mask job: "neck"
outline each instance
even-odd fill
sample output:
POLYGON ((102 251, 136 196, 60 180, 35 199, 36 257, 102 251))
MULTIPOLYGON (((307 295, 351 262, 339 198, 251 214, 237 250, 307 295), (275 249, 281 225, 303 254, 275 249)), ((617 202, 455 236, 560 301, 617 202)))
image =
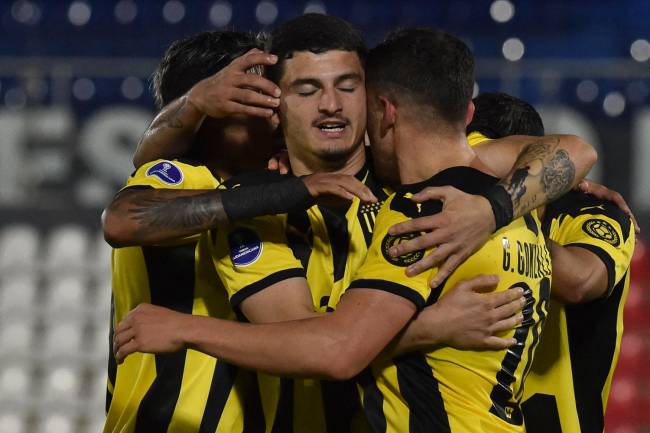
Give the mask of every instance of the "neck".
POLYGON ((312 154, 310 155, 299 155, 294 152, 289 151, 289 156, 292 172, 297 176, 307 175, 320 172, 335 173, 354 175, 362 169, 366 161, 365 146, 359 144, 354 151, 342 158, 335 160, 324 159, 312 154))
POLYGON ((469 145, 463 130, 457 131, 446 130, 441 132, 437 130, 433 133, 407 128, 403 128, 396 136, 395 144, 397 163, 400 175, 401 184, 408 184, 420 182, 428 179, 447 168, 458 166, 467 166, 474 167, 483 171, 488 171, 487 167, 483 165, 469 145))

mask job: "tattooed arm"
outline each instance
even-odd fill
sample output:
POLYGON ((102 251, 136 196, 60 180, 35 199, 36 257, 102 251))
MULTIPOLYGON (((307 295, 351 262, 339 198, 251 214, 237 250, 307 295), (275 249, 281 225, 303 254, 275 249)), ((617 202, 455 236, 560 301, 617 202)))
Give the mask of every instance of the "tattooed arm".
MULTIPOLYGON (((422 235, 391 248, 390 254, 398 256, 422 249, 438 248, 407 269, 407 274, 416 275, 435 266, 439 266, 439 271, 431 283, 435 288, 461 263, 482 245, 494 231, 496 222, 489 201, 483 197, 464 193, 452 187, 426 188, 411 198, 415 201, 443 200, 443 211, 435 215, 411 220, 392 227, 389 233, 396 235, 413 232, 428 232, 422 235)), ((512 140, 521 150, 510 170, 497 185, 504 188, 508 199, 512 203, 513 219, 522 216, 562 195, 578 183, 595 163, 597 155, 592 146, 575 136, 567 135, 554 135, 542 137, 509 137, 499 140, 512 140)), ((499 176, 504 171, 495 170, 499 176)))
POLYGON ((207 117, 218 119, 234 115, 243 115, 270 118, 276 127, 277 117, 273 110, 279 106, 280 90, 274 83, 255 73, 246 73, 252 69, 259 70, 259 65, 273 65, 277 60, 275 56, 253 49, 234 60, 227 66, 216 73, 196 83, 187 93, 165 106, 153 121, 141 139, 133 159, 134 166, 138 168, 145 163, 157 159, 171 159, 182 156, 188 153, 199 129, 207 117))
POLYGON ((318 173, 300 178, 290 177, 279 181, 250 186, 245 186, 229 190, 186 190, 182 189, 128 188, 117 194, 101 216, 106 241, 113 247, 152 245, 195 234, 232 222, 263 215, 285 213, 298 209, 308 208, 316 200, 350 200, 358 196, 362 202, 377 202, 371 190, 353 176, 333 173, 318 173))

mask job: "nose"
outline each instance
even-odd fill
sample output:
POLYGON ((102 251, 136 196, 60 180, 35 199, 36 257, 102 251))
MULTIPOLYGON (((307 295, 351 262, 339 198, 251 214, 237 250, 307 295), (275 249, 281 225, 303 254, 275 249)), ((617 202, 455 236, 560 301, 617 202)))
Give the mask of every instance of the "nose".
POLYGON ((322 93, 319 102, 318 108, 320 113, 331 115, 338 113, 342 110, 340 98, 335 89, 325 89, 322 93))

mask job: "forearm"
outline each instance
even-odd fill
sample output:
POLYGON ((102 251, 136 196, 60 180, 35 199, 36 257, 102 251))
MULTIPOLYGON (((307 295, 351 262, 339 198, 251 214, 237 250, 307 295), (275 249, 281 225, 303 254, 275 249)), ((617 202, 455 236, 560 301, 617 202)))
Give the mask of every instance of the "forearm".
POLYGON ((183 339, 187 346, 202 352, 228 361, 246 368, 263 371, 271 374, 282 375, 314 377, 339 378, 336 369, 337 354, 344 343, 341 339, 336 337, 337 333, 328 331, 327 318, 312 319, 259 325, 254 325, 197 316, 188 316, 189 325, 183 339))
POLYGON ((579 247, 564 247, 552 241, 548 242, 553 264, 552 277, 552 295, 561 302, 572 304, 590 301, 599 298, 606 293, 608 285, 608 275, 604 264, 599 257, 589 251, 579 247))
POLYGON ((127 190, 120 193, 106 210, 103 216, 104 235, 108 243, 115 247, 151 245, 200 233, 204 231, 228 223, 228 218, 221 199, 222 190, 188 190, 146 189, 144 190, 127 190))
POLYGON ((163 108, 155 118, 143 135, 139 143, 133 159, 134 166, 138 168, 147 162, 159 159, 171 159, 185 155, 189 152, 192 141, 206 116, 191 103, 188 95, 184 95, 163 108))
POLYGON ((520 154, 509 174, 503 178, 499 185, 505 189, 511 199, 514 218, 522 216, 541 206, 553 201, 568 191, 584 178, 596 161, 597 155, 593 147, 575 136, 563 135, 550 135, 529 143, 520 154))
MULTIPOLYGON (((444 332, 444 321, 440 320, 434 320, 439 316, 436 314, 428 314, 426 315, 420 314, 406 326, 404 330, 400 332, 386 349, 386 352, 393 357, 422 349, 429 348, 443 344, 445 339, 444 332)), ((436 309, 435 305, 426 308, 431 309, 436 309)))

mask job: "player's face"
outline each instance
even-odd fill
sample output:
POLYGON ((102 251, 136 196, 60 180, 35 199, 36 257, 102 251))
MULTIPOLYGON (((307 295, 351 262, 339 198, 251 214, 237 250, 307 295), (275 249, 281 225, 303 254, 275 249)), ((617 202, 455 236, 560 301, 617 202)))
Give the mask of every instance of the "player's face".
POLYGON ((389 185, 399 185, 400 181, 393 136, 391 131, 382 131, 381 123, 385 108, 380 102, 376 94, 373 90, 367 89, 367 129, 376 176, 389 185))
POLYGON ((283 74, 279 84, 282 92, 280 108, 280 116, 286 144, 289 151, 300 157, 329 161, 342 161, 363 144, 366 121, 366 103, 363 68, 356 53, 338 50, 333 50, 318 54, 307 52, 298 52, 285 61, 283 74))

